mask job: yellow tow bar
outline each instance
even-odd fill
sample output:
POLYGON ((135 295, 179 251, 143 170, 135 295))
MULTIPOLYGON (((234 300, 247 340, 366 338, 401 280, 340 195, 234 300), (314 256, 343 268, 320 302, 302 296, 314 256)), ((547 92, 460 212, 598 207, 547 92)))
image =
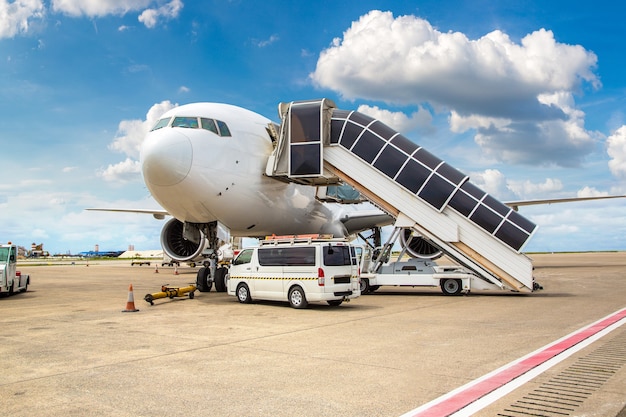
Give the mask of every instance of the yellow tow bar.
POLYGON ((197 288, 194 284, 184 287, 169 287, 165 285, 161 287, 161 292, 154 293, 145 295, 144 300, 154 306, 153 300, 163 298, 168 298, 172 299, 176 297, 183 297, 187 294, 190 299, 194 299, 194 294, 197 288))

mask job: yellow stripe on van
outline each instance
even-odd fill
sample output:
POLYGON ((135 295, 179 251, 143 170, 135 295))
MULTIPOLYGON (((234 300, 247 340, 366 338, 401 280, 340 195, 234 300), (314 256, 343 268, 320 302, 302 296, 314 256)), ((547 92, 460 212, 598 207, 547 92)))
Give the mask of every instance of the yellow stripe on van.
POLYGON ((318 277, 268 277, 248 276, 231 276, 231 279, 250 280, 318 280, 318 277))

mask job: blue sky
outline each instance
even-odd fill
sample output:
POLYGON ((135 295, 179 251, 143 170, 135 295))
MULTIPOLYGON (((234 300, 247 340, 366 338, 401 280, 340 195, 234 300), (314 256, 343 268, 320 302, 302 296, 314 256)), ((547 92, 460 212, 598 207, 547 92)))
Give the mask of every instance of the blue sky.
MULTIPOLYGON (((277 103, 325 96, 334 100, 341 109, 356 109, 380 119, 457 168, 469 174, 473 182, 503 201, 626 193, 626 81, 623 75, 626 6, 614 2, 542 1, 420 1, 301 2, 267 1, 260 4, 247 1, 61 0, 0 0, 0 174, 0 241, 10 240, 24 246, 42 242, 51 253, 75 253, 99 246, 101 250, 125 250, 131 243, 137 250, 158 248, 162 223, 147 215, 86 212, 87 207, 157 208, 142 181, 138 163, 140 141, 153 120, 172 106, 199 101, 223 102, 243 106, 277 121, 277 103)), ((522 213, 541 226, 526 251, 626 250, 626 199, 522 208, 522 213)))

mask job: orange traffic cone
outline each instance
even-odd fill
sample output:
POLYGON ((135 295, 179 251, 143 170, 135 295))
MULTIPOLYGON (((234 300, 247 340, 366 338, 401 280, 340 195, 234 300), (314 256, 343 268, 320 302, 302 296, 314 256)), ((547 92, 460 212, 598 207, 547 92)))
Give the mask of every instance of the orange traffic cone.
POLYGON ((158 267, 159 266, 155 264, 155 269, 154 273, 159 273, 158 267))
POLYGON ((140 311, 135 307, 134 300, 133 291, 133 287, 131 283, 129 286, 128 301, 127 299, 126 309, 121 311, 124 312, 135 312, 140 311))
POLYGON ((175 266, 174 273, 174 275, 179 275, 178 269, 176 264, 175 266))

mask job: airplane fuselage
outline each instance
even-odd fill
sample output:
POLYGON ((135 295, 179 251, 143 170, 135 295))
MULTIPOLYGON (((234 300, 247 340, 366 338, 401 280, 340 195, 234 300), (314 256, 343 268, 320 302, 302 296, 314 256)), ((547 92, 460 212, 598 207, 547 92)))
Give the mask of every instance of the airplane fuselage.
POLYGON ((141 162, 144 181, 156 201, 175 218, 183 222, 203 224, 218 221, 230 229, 233 236, 261 236, 269 234, 330 233, 337 235, 344 234, 336 213, 315 199, 315 188, 286 183, 264 176, 266 162, 273 149, 273 143, 267 129, 271 121, 263 116, 239 107, 215 103, 195 103, 170 110, 162 116, 159 123, 162 127, 154 129, 145 137, 141 152, 141 162))

